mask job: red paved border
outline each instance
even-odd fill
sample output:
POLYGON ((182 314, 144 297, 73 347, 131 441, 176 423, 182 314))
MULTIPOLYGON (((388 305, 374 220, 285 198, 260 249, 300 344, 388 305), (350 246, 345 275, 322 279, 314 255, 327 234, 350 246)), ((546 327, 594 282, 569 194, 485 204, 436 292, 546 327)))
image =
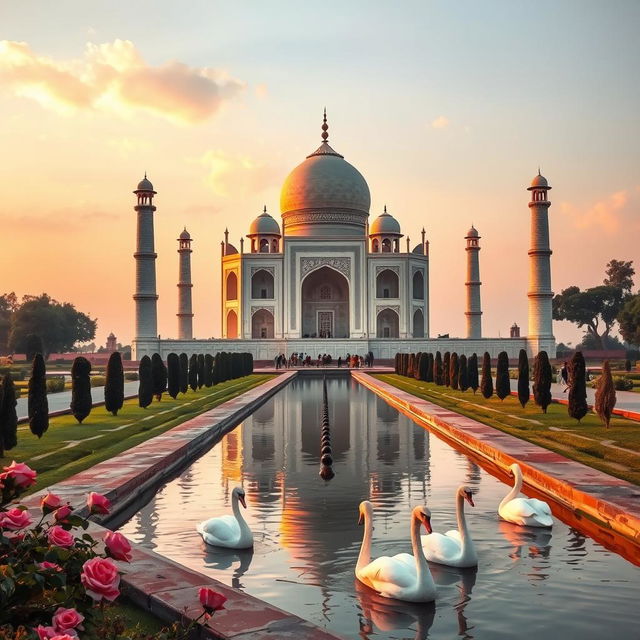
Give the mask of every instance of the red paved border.
POLYGON ((526 484, 538 493, 550 498, 560 515, 569 516, 590 534, 634 563, 640 565, 640 487, 564 457, 558 454, 420 398, 360 371, 352 371, 353 378, 419 423, 423 423, 447 440, 476 455, 489 470, 504 478, 508 467, 515 462, 520 463, 526 484))

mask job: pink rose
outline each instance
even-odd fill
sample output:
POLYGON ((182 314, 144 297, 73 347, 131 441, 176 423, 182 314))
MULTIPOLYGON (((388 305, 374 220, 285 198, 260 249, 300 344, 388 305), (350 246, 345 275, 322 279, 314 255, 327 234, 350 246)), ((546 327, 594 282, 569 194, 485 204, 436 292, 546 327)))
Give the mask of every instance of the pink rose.
POLYGON ((205 587, 199 589, 199 598, 200 602, 207 613, 213 613, 214 611, 224 609, 224 604, 228 598, 210 588, 203 588, 205 587))
POLYGON ((69 629, 65 634, 60 634, 52 636, 53 637, 49 640, 77 640, 78 636, 77 635, 73 629, 69 629))
POLYGON ((117 532, 110 532, 105 535, 104 542, 110 556, 117 560, 129 562, 131 561, 131 547, 130 543, 125 536, 117 532))
POLYGON ((52 624, 58 632, 65 632, 76 627, 81 630, 84 628, 81 625, 85 617, 73 608, 68 608, 59 607, 54 614, 52 620, 52 624))
POLYGON ((74 535, 57 525, 55 525, 48 530, 47 538, 50 544, 61 547, 66 548, 73 546, 75 542, 74 535))
POLYGON ((39 640, 48 640, 52 638, 59 633, 51 626, 44 627, 46 626, 39 625, 35 630, 39 637, 39 640))
POLYGON ((4 467, 5 474, 2 475, 6 478, 12 478, 16 486, 22 488, 27 488, 36 482, 37 473, 25 464, 23 463, 18 463, 14 460, 8 467, 4 467))
POLYGON ((96 601, 106 600, 113 601, 120 593, 118 588, 120 579, 117 566, 109 559, 97 557, 84 562, 81 581, 88 595, 96 601))
POLYGON ((110 501, 104 496, 95 492, 91 492, 88 497, 87 504, 89 508, 91 513, 108 515, 111 505, 110 501))
POLYGON ((60 497, 50 492, 41 499, 41 506, 43 513, 48 514, 62 506, 62 501, 60 497))
POLYGON ((47 561, 43 561, 37 565, 41 570, 54 570, 58 572, 59 572, 63 571, 62 567, 56 563, 51 562, 47 561))
POLYGON ((0 528, 14 531, 17 530, 22 529, 30 525, 32 521, 31 517, 28 512, 16 507, 0 513, 0 528))
POLYGON ((69 516, 72 512, 72 508, 68 505, 63 505, 56 510, 54 516, 55 520, 59 522, 64 522, 69 516))

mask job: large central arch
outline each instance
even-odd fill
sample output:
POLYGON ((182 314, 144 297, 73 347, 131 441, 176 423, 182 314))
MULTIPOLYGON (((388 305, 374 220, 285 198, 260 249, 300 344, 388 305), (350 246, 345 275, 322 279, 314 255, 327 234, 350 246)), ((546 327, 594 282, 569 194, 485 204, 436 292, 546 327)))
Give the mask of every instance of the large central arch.
POLYGON ((329 267, 325 266, 311 272, 302 282, 301 301, 301 334, 303 338, 348 338, 350 333, 349 324, 349 284, 346 278, 337 271, 329 267))

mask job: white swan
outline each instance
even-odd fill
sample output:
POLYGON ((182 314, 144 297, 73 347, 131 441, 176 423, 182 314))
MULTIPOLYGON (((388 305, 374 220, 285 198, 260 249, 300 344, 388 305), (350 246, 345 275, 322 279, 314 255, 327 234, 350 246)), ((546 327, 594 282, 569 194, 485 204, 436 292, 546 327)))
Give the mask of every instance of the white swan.
POLYGON ((464 511, 464 503, 465 499, 472 506, 474 506, 471 489, 461 484, 456 493, 456 514, 458 529, 447 531, 445 535, 438 533, 432 533, 421 537, 423 550, 428 561, 459 568, 475 567, 478 563, 477 553, 467 527, 464 511))
POLYGON ((417 507, 413 509, 411 520, 411 538, 413 555, 406 553, 398 554, 392 557, 384 556, 371 561, 370 552, 372 529, 372 507, 370 502, 365 501, 360 504, 360 524, 364 521, 365 527, 362 544, 355 571, 357 579, 377 592, 384 597, 413 602, 432 602, 436 596, 436 588, 420 543, 419 533, 420 525, 424 524, 427 531, 431 532, 429 511, 424 507, 417 507))
POLYGON ((501 518, 509 522, 524 526, 539 527, 551 527, 553 523, 550 506, 545 502, 534 498, 517 498, 522 486, 523 479, 521 470, 518 464, 514 463, 509 467, 511 472, 515 479, 514 485, 510 492, 503 499, 498 508, 498 512, 501 518))
POLYGON ((198 524, 196 529, 208 545, 237 549, 245 549, 253 546, 253 537, 250 529, 241 514, 238 503, 240 502, 246 509, 245 494, 243 488, 237 487, 232 490, 232 504, 233 516, 228 515, 211 518, 198 524))

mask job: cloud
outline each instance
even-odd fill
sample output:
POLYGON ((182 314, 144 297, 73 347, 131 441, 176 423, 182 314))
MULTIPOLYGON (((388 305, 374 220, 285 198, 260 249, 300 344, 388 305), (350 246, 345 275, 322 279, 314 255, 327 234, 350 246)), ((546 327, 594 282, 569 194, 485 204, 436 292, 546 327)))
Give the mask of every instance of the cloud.
POLYGON ((624 228, 630 229, 639 227, 636 216, 632 210, 637 211, 639 201, 640 189, 636 188, 632 190, 623 190, 612 193, 603 199, 585 207, 580 207, 568 202, 561 202, 559 206, 562 213, 570 218, 575 228, 580 229, 598 229, 612 236, 624 228))
POLYGON ((443 129, 449 126, 450 122, 448 118, 442 115, 441 115, 434 120, 433 120, 431 124, 432 128, 439 129, 443 129))
POLYGON ((217 195, 224 197, 258 193, 271 186, 278 183, 281 173, 273 167, 259 162, 245 156, 231 155, 221 150, 209 150, 200 157, 198 161, 207 169, 206 181, 217 195))
POLYGON ((26 42, 0 41, 0 82, 5 90, 36 100, 45 107, 64 112, 74 112, 78 110, 113 111, 126 115, 140 111, 149 112, 181 123, 198 123, 214 115, 223 103, 235 97, 244 89, 244 83, 231 77, 224 71, 208 67, 192 67, 177 61, 171 61, 159 66, 148 65, 132 42, 118 39, 112 42, 97 45, 88 43, 82 58, 65 61, 58 61, 35 54, 26 42))

